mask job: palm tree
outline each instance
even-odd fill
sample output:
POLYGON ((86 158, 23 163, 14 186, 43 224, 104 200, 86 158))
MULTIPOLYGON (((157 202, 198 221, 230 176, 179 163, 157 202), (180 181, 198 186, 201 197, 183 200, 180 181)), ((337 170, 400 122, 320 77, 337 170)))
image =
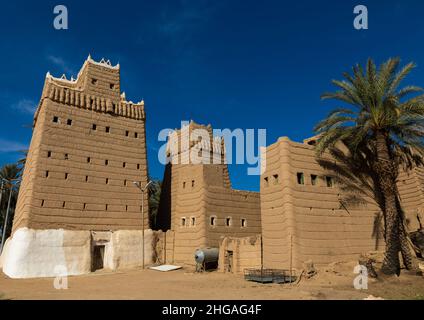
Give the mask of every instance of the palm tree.
POLYGON ((317 145, 317 151, 318 155, 340 143, 347 143, 350 150, 355 154, 360 153, 360 145, 367 145, 368 150, 372 151, 370 167, 375 175, 376 183, 381 190, 383 212, 385 220, 385 230, 386 250, 382 270, 386 274, 400 274, 399 252, 401 252, 404 264, 408 268, 412 268, 412 258, 409 246, 405 244, 407 238, 404 222, 404 217, 399 200, 396 182, 400 166, 409 169, 416 165, 422 165, 424 154, 424 100, 421 94, 424 90, 420 87, 412 86, 400 87, 401 83, 414 67, 415 63, 410 63, 400 69, 400 58, 392 58, 381 65, 378 69, 373 61, 369 59, 366 66, 366 70, 359 65, 353 66, 353 74, 345 73, 342 81, 335 80, 331 81, 340 90, 322 95, 322 99, 334 99, 342 102, 348 106, 334 110, 314 128, 320 135, 317 145))
POLYGON ((10 233, 12 225, 14 213, 14 209, 16 204, 18 195, 18 191, 21 175, 21 170, 17 164, 5 164, 0 170, 0 178, 7 181, 3 186, 3 194, 0 205, 0 227, 3 228, 6 216, 10 192, 12 192, 11 197, 11 203, 10 205, 11 211, 9 212, 8 223, 6 227, 6 239, 10 233))

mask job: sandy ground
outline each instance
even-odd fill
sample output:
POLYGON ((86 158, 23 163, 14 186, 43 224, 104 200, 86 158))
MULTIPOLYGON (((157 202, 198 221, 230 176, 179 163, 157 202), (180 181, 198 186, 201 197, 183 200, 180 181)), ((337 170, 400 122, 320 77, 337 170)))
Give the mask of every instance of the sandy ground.
POLYGON ((301 278, 299 284, 261 284, 245 281, 241 275, 237 275, 212 272, 198 274, 181 270, 169 272, 161 272, 150 270, 130 270, 122 272, 113 272, 101 271, 89 275, 68 277, 68 290, 58 290, 53 287, 54 278, 22 279, 10 279, 0 272, 0 299, 147 299, 161 300, 168 299, 193 299, 210 300, 221 299, 225 300, 244 299, 363 299, 371 295, 388 299, 424 299, 424 277, 403 273, 400 278, 395 277, 374 279, 370 279, 368 283, 368 290, 357 290, 353 288, 353 280, 356 276, 353 272, 355 263, 334 264, 318 269, 318 274, 312 279, 301 278))

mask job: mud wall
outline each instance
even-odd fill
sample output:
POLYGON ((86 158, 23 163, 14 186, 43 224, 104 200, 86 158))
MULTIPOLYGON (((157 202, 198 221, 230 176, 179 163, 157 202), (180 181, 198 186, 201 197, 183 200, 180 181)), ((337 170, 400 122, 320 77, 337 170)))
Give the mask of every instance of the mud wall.
MULTIPOLYGON (((35 116, 33 135, 18 201, 13 230, 23 226, 35 229, 54 229, 99 230, 142 229, 141 208, 141 192, 133 185, 133 181, 147 182, 147 172, 144 103, 134 104, 119 96, 119 69, 108 67, 87 60, 76 82, 58 79, 47 76, 42 98, 35 116)), ((148 206, 146 194, 144 226, 148 228, 148 206)))
POLYGON ((363 252, 381 249, 384 244, 381 233, 376 232, 376 219, 379 209, 371 199, 367 198, 366 204, 351 207, 342 203, 343 193, 333 181, 331 186, 327 185, 327 178, 329 174, 317 163, 313 147, 305 144, 292 142, 287 138, 280 138, 278 142, 268 147, 266 157, 266 170, 261 179, 261 196, 262 226, 264 253, 264 265, 268 268, 288 268, 291 263, 293 267, 300 268, 305 260, 312 260, 317 264, 326 264, 334 261, 354 259, 363 252))

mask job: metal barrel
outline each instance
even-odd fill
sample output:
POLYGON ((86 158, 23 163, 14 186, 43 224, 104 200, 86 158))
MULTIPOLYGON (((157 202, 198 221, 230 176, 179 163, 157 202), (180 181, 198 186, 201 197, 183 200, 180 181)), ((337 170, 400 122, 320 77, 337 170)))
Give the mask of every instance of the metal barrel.
POLYGON ((200 249, 197 249, 194 256, 196 263, 201 264, 205 263, 218 262, 219 253, 219 249, 217 248, 204 248, 200 249))

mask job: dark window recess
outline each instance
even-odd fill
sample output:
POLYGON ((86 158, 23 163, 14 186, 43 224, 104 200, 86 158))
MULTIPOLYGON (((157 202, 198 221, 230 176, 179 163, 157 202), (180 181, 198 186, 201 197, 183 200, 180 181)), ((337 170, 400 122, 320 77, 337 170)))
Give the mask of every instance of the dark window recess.
POLYGON ((50 151, 47 152, 47 157, 50 158, 52 154, 52 152, 50 151))
POLYGON ((68 119, 67 121, 67 125, 72 125, 72 119, 68 119))
POLYGON ((49 171, 46 171, 45 174, 46 179, 49 175, 49 171))
POLYGON ((62 207, 65 208, 66 204, 65 200, 64 202, 63 200, 62 207))
POLYGON ((140 164, 137 164, 137 170, 141 169, 140 168, 140 164))
POLYGON ((137 138, 138 138, 138 134, 139 133, 135 132, 134 137, 137 138))
POLYGON ((210 224, 211 226, 215 226, 216 224, 216 217, 210 217, 210 224))
POLYGON ((97 79, 93 78, 92 77, 91 82, 94 86, 95 85, 97 84, 97 79))
POLYGON ((86 176, 85 179, 86 182, 88 182, 88 178, 90 177, 86 176))
POLYGON ((57 123, 59 120, 57 116, 54 116, 52 121, 55 123, 57 123))
POLYGON ((274 180, 274 184, 278 184, 279 182, 279 175, 278 174, 274 174, 273 176, 274 180))
POLYGON ((127 186, 127 180, 124 180, 124 186, 127 186))
POLYGON ((115 86, 112 82, 110 85, 110 89, 114 89, 115 87, 115 86))
POLYGON ((231 219, 232 218, 228 217, 226 219, 226 226, 229 227, 231 226, 231 219))
POLYGON ((186 182, 183 182, 183 188, 185 188, 186 184, 186 182))
POLYGON ((181 221, 181 226, 184 226, 182 227, 186 226, 186 218, 182 218, 181 221))
POLYGON ((195 226, 196 219, 197 218, 193 217, 191 219, 191 225, 194 226, 195 226))
POLYGON ((297 173, 297 183, 303 185, 304 185, 304 174, 302 173, 297 173))
POLYGON ((110 127, 106 127, 105 129, 106 133, 110 133, 110 127))
POLYGON ((126 162, 123 162, 123 168, 127 167, 126 166, 126 162))
POLYGON ((67 180, 69 175, 67 174, 69 173, 65 173, 65 179, 67 180))
POLYGON ((109 164, 108 160, 105 160, 105 165, 108 165, 109 164))
POLYGON ((105 205, 105 209, 107 212, 108 208, 108 204, 105 205))
POLYGON ((327 187, 333 187, 333 181, 332 177, 328 177, 327 175, 326 179, 326 183, 327 187))
POLYGON ((311 177, 311 183, 313 186, 317 185, 318 178, 317 175, 312 174, 311 177))
POLYGON ((94 100, 92 97, 90 100, 90 106, 93 107, 94 105, 94 100))
POLYGON ((128 211, 128 205, 126 205, 126 211, 128 211))
POLYGON ((194 187, 195 183, 194 179, 193 181, 192 179, 192 185, 191 183, 192 187, 194 187))
POLYGON ((247 223, 246 225, 246 219, 241 219, 241 227, 246 227, 247 223))
POLYGON ((87 157, 87 163, 91 163, 91 158, 89 157, 87 157))
POLYGON ((129 135, 129 131, 126 131, 125 135, 128 137, 129 135))
POLYGON ((69 155, 66 153, 64 156, 64 160, 68 160, 69 159, 69 155))
POLYGON ((97 130, 97 125, 95 124, 92 125, 92 130, 97 130))
POLYGON ((41 207, 43 207, 45 202, 43 199, 41 202, 41 207))
POLYGON ((87 206, 87 204, 85 202, 83 205, 83 209, 85 210, 87 206))
POLYGON ((105 184, 109 184, 109 178, 106 178, 105 182, 107 183, 105 184))

